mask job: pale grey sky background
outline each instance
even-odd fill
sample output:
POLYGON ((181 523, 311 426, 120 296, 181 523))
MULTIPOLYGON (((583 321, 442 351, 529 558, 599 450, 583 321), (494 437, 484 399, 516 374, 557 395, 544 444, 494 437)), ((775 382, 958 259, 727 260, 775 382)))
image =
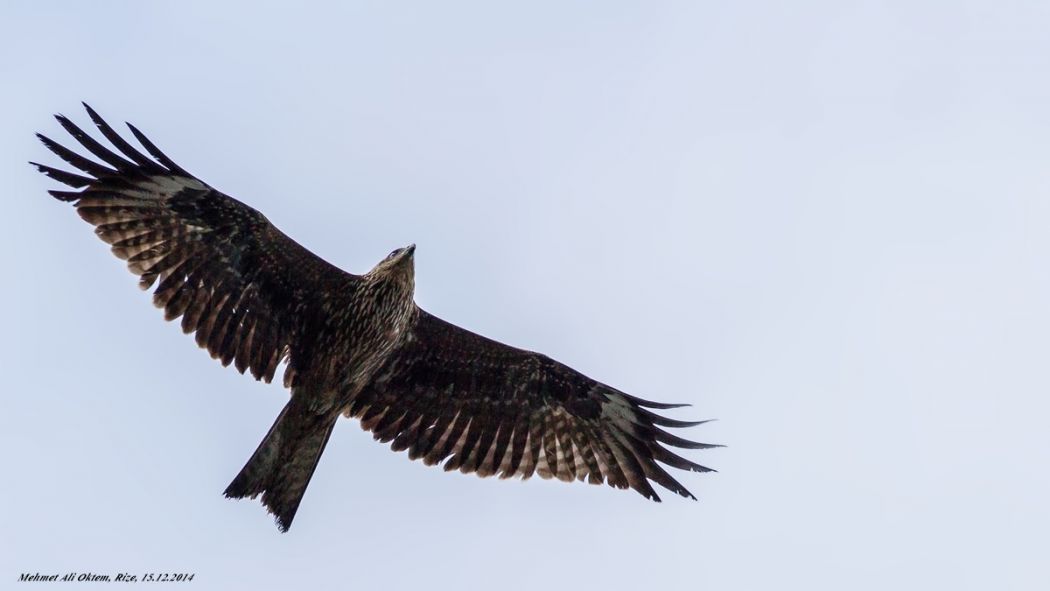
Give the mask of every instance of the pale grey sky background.
POLYGON ((19 572, 196 572, 193 589, 484 589, 1049 589, 1050 407, 1050 3, 963 1, 946 2, 433 2, 360 4, 13 2, 0 7, 0 171, 5 187, 4 269, 0 459, 7 475, 0 493, 0 588, 15 587, 19 572), (659 506, 625 491, 536 480, 502 482, 446 473, 390 452, 348 420, 338 425, 290 533, 281 536, 259 502, 226 500, 221 493, 266 432, 288 394, 223 368, 160 316, 126 270, 70 208, 45 195, 54 186, 24 162, 55 162, 32 133, 63 134, 50 115, 62 111, 83 124, 82 99, 113 121, 132 120, 178 162, 208 182, 259 209, 298 241, 345 269, 362 273, 393 248, 416 242, 418 302, 449 321, 512 344, 541 351, 624 390, 651 399, 691 402, 676 418, 720 418, 688 435, 729 447, 689 455, 721 472, 681 477, 700 502, 668 496, 659 506))

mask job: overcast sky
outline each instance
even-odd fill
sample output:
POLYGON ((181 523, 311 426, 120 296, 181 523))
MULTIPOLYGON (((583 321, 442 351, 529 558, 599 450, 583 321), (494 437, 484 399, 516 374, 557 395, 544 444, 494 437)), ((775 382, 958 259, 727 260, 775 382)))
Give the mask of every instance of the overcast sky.
POLYGON ((21 572, 196 572, 191 588, 508 589, 1048 589, 1050 541, 1050 372, 1050 5, 1044 1, 832 2, 527 2, 374 2, 280 8, 253 3, 5 3, 0 10, 0 178, 4 178, 2 393, 0 397, 0 459, 7 475, 0 496, 0 589, 13 585, 21 572), (82 99, 114 122, 133 121, 184 168, 265 213, 277 226, 328 261, 362 273, 394 248, 416 242, 417 302, 432 313, 503 342, 540 351, 627 392, 652 399, 692 403, 675 418, 720 419, 686 434, 727 448, 688 454, 719 473, 680 475, 699 503, 667 495, 659 506, 626 491, 553 481, 500 481, 443 473, 378 444, 353 421, 339 422, 290 532, 281 536, 258 501, 229 501, 221 495, 285 404, 288 392, 222 368, 155 310, 132 276, 70 208, 44 193, 54 187, 25 161, 57 163, 32 134, 64 135, 50 116, 59 111, 86 125, 82 99))

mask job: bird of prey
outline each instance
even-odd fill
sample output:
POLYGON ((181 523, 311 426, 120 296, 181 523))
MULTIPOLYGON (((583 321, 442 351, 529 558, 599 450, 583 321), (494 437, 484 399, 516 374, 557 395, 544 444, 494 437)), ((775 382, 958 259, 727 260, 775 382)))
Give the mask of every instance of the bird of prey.
POLYGON ((96 161, 37 134, 44 145, 79 173, 31 162, 45 175, 77 190, 49 190, 56 199, 73 204, 80 215, 140 279, 143 291, 155 286, 152 299, 170 321, 181 317, 181 328, 220 362, 269 383, 281 362, 286 362, 283 381, 292 396, 244 467, 224 492, 228 498, 260 497, 282 531, 287 531, 339 416, 355 417, 378 440, 425 463, 481 476, 553 478, 631 488, 653 501, 660 500, 649 481, 685 497, 696 498, 660 465, 696 472, 712 471, 670 451, 666 446, 695 449, 716 447, 686 440, 663 430, 701 424, 667 418, 650 410, 686 406, 654 402, 626 394, 539 353, 514 348, 460 328, 426 312, 414 303, 414 245, 394 250, 367 273, 355 275, 336 268, 286 236, 256 210, 204 183, 171 160, 132 125, 127 126, 149 156, 130 144, 85 103, 88 114, 114 152, 63 116, 55 116, 61 125, 96 161))

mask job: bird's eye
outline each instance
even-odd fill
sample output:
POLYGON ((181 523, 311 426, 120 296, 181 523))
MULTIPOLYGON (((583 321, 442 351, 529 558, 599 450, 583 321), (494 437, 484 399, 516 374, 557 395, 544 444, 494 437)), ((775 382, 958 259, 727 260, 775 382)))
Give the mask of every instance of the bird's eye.
POLYGON ((402 249, 395 249, 389 254, 387 258, 392 258, 399 254, 401 250, 402 249))

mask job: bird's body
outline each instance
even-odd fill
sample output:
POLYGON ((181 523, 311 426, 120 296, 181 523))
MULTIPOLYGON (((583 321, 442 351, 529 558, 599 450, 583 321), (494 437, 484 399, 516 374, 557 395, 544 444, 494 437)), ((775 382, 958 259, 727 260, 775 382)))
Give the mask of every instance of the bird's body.
POLYGON ((261 497, 283 531, 289 527, 338 417, 356 417, 378 439, 430 465, 445 461, 444 469, 488 475, 576 479, 633 489, 657 501, 649 480, 684 496, 693 496, 655 462, 691 471, 709 471, 660 445, 694 448, 713 447, 683 440, 659 428, 696 425, 659 416, 647 409, 673 407, 636 398, 589 378, 544 355, 510 347, 449 324, 420 309, 414 302, 414 245, 396 250, 363 276, 344 272, 317 257, 276 229, 261 213, 203 183, 170 160, 132 126, 131 130, 152 158, 138 152, 88 107, 92 120, 121 155, 98 143, 63 116, 57 119, 104 166, 40 136, 47 147, 89 177, 36 164, 46 175, 82 191, 50 191, 59 200, 74 202, 79 213, 139 277, 143 290, 157 285, 152 299, 170 321, 181 317, 182 328, 215 358, 269 382, 282 360, 287 362, 283 380, 292 396, 251 458, 226 490, 227 497, 261 497))

